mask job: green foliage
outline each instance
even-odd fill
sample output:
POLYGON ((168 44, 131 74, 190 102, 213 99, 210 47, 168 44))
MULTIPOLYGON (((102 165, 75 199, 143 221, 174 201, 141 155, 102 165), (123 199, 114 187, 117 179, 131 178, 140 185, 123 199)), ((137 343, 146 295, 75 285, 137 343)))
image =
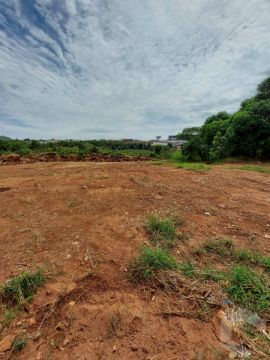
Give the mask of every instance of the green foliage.
POLYGON ((197 272, 195 264, 192 262, 186 262, 179 265, 180 270, 188 277, 193 278, 196 276, 197 272))
POLYGON ((182 146, 182 153, 188 160, 197 161, 217 161, 227 157, 242 156, 251 158, 270 159, 270 77, 258 85, 257 95, 250 99, 243 101, 239 111, 232 115, 225 112, 221 112, 215 115, 210 116, 196 134, 188 139, 188 143, 182 146))
POLYGON ((150 236, 150 238, 151 242, 155 245, 160 244, 162 247, 167 248, 172 248, 175 243, 177 235, 176 232, 176 227, 175 220, 171 218, 167 217, 163 218, 156 216, 151 216, 148 221, 146 225, 146 228, 150 236))
POLYGON ((190 140, 194 137, 199 133, 200 129, 199 127, 192 127, 190 128, 185 128, 181 133, 177 134, 177 139, 180 140, 185 140, 189 141, 190 140))
POLYGON ((170 156, 171 161, 176 162, 176 163, 184 161, 185 159, 182 153, 180 152, 182 151, 177 150, 175 152, 174 150, 171 154, 171 158, 170 156))
POLYGON ((207 252, 217 254, 220 256, 224 257, 225 256, 229 256, 233 253, 234 247, 234 245, 231 239, 227 238, 222 238, 220 239, 213 239, 207 240, 205 244, 204 243, 204 248, 207 252))
POLYGON ((19 339, 15 339, 13 343, 12 348, 17 352, 21 351, 22 350, 26 347, 27 343, 27 340, 24 338, 17 338, 19 339))
POLYGON ((145 245, 142 249, 141 247, 138 257, 130 264, 130 268, 132 279, 136 281, 141 281, 153 278, 158 270, 173 270, 177 269, 177 263, 173 256, 166 250, 158 247, 152 248, 145 245))
POLYGON ((27 272, 22 273, 15 277, 6 281, 5 283, 1 285, 1 294, 4 300, 11 304, 15 304, 20 306, 24 305, 31 300, 39 287, 43 284, 45 280, 44 275, 42 270, 38 270, 37 272, 31 274, 27 272))
POLYGON ((203 171, 207 171, 211 169, 211 166, 208 165, 203 163, 184 162, 183 162, 178 164, 177 163, 177 167, 182 168, 188 170, 196 171, 200 172, 203 171))
POLYGON ((6 309, 4 313, 3 320, 1 322, 2 327, 4 328, 8 326, 17 315, 17 312, 15 310, 11 309, 6 309))
POLYGON ((249 309, 256 312, 261 313, 266 310, 270 308, 270 289, 268 284, 266 280, 259 274, 246 267, 242 266, 235 266, 231 271, 229 277, 229 294, 236 303, 249 309))
POLYGON ((204 248, 207 252, 216 254, 222 257, 227 257, 231 259, 236 261, 240 261, 246 264, 253 265, 257 265, 263 268, 266 272, 270 272, 270 257, 261 254, 257 252, 252 251, 248 249, 237 249, 231 239, 225 238, 220 239, 210 239, 204 244, 204 248))

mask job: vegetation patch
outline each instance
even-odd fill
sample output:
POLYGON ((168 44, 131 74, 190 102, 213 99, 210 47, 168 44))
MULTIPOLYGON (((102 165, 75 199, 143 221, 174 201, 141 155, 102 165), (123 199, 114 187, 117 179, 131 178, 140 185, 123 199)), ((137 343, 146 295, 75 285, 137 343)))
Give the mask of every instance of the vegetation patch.
POLYGON ((11 347, 15 350, 14 351, 18 352, 22 350, 26 347, 27 343, 27 340, 24 338, 17 338, 19 339, 15 339, 13 343, 13 347, 11 347))
POLYGON ((235 261, 239 262, 240 261, 250 265, 257 265, 263 268, 265 271, 270 272, 270 257, 261 254, 257 252, 252 251, 248 249, 237 249, 234 244, 232 240, 228 238, 222 238, 220 239, 213 239, 209 240, 205 243, 204 248, 207 252, 216 254, 222 257, 226 256, 230 258, 235 261))
POLYGON ((0 294, 4 301, 12 305, 24 306, 26 304, 31 301, 38 288, 44 283, 45 279, 44 275, 42 270, 38 270, 37 272, 33 273, 26 272, 22 273, 15 277, 6 281, 5 283, 1 285, 0 294))
POLYGON ((162 247, 169 248, 173 247, 175 243, 177 237, 176 228, 176 222, 174 219, 167 217, 168 218, 163 218, 156 216, 151 216, 148 221, 146 225, 146 228, 148 233, 150 237, 151 242, 155 245, 161 245, 162 247))
POLYGON ((175 165, 179 168, 182 168, 188 170, 201 172, 210 170, 211 168, 211 166, 203 163, 197 162, 182 162, 175 165))
POLYGON ((157 247, 153 248, 145 246, 140 249, 138 257, 130 264, 130 268, 131 276, 133 280, 138 281, 147 280, 153 278, 157 271, 162 270, 177 270, 177 263, 175 259, 167 250, 157 247))
POLYGON ((270 168, 268 167, 259 166, 255 165, 244 165, 242 166, 234 167, 230 167, 231 169, 235 169, 248 171, 252 171, 257 172, 270 174, 270 168))
POLYGON ((234 301, 234 302, 260 314, 261 313, 270 308, 270 288, 265 278, 264 278, 258 273, 244 266, 234 266, 229 275, 229 287, 228 291, 230 296, 234 301))

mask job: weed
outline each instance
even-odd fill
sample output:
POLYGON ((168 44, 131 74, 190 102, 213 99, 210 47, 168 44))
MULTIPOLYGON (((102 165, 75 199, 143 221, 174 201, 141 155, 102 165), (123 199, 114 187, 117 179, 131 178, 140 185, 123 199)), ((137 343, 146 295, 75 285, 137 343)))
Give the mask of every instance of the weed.
POLYGON ((20 306, 24 305, 31 300, 33 296, 36 292, 38 288, 43 284, 45 280, 44 275, 42 270, 38 270, 37 272, 32 274, 27 272, 22 273, 15 277, 6 281, 5 283, 1 285, 1 294, 6 301, 12 304, 16 304, 20 306))
POLYGON ((27 340, 24 338, 17 338, 19 339, 15 339, 13 343, 13 349, 17 352, 18 352, 25 348, 27 344, 27 340))
POLYGON ((206 280, 211 280, 215 282, 218 282, 222 280, 226 279, 226 275, 222 272, 212 268, 206 268, 201 272, 201 276, 206 280))
POLYGON ((150 239, 153 244, 156 245, 160 243, 163 247, 167 248, 171 248, 175 244, 176 236, 176 228, 174 220, 170 218, 161 218, 157 216, 151 216, 148 221, 146 225, 146 228, 150 236, 150 239))
MULTIPOLYGON (((252 265, 258 265, 264 268, 268 272, 270 272, 270 257, 261 254, 247 249, 236 249, 232 240, 227 238, 221 239, 213 239, 209 240, 204 244, 204 248, 207 252, 216 254, 222 257, 226 256, 231 258, 232 260, 239 261, 252 265)), ((204 249, 200 249, 201 252, 204 249)), ((199 254, 198 250, 196 253, 199 254)))
POLYGON ((211 169, 211 166, 208 165, 203 163, 197 163, 187 162, 183 162, 178 164, 177 163, 177 167, 182 168, 188 170, 196 171, 200 172, 203 171, 207 171, 211 169))
POLYGON ((229 275, 229 294, 235 302, 239 304, 244 306, 252 311, 260 313, 270 308, 270 289, 266 281, 261 275, 254 271, 246 267, 242 266, 234 266, 229 275))
POLYGON ((157 270, 164 270, 169 269, 173 270, 177 268, 177 263, 173 256, 169 252, 164 249, 160 248, 151 248, 145 245, 140 251, 138 257, 131 263, 130 268, 132 278, 136 281, 145 280, 152 278, 155 274, 157 270))
POLYGON ((197 275, 197 271, 194 263, 190 262, 186 262, 179 265, 180 270, 188 277, 193 278, 197 275))
POLYGON ((118 314, 116 315, 112 315, 109 321, 109 323, 108 336, 112 336, 116 335, 117 330, 119 327, 121 320, 120 315, 118 314))
POLYGON ((220 239, 213 239, 209 240, 205 243, 204 248, 207 252, 213 253, 223 257, 223 256, 227 256, 231 255, 234 248, 234 245, 231 239, 227 238, 222 238, 220 239))
POLYGON ((11 309, 6 309, 3 316, 3 320, 1 322, 3 328, 8 327, 12 321, 17 315, 17 312, 15 310, 11 309))

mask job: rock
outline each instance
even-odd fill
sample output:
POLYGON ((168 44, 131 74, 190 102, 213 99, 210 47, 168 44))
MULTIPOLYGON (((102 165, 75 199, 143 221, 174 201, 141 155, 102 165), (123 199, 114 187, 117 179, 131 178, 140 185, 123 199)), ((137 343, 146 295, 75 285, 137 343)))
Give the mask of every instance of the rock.
POLYGON ((117 346, 115 344, 113 347, 113 352, 116 352, 117 350, 117 346))
POLYGON ((270 239, 270 235, 266 234, 265 233, 264 237, 270 239))
POLYGON ((15 336, 10 334, 11 335, 6 335, 0 342, 0 353, 3 352, 5 352, 11 349, 13 344, 13 342, 15 338, 15 336))
POLYGON ((228 358, 231 359, 236 359, 238 357, 237 353, 233 352, 231 352, 228 354, 228 358))
POLYGON ((210 216, 211 214, 209 212, 205 212, 205 215, 210 216))
POLYGON ((73 306, 77 303, 76 302, 72 300, 72 301, 69 302, 70 307, 71 306, 73 306))

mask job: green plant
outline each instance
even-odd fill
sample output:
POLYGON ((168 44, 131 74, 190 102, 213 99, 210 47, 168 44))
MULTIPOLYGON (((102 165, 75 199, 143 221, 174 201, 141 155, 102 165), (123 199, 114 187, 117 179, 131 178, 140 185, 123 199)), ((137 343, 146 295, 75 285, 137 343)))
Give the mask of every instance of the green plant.
POLYGON ((207 252, 216 254, 222 256, 228 256, 232 254, 234 247, 233 241, 231 239, 227 238, 222 238, 220 239, 211 239, 207 240, 205 244, 204 243, 204 248, 207 252))
POLYGON ((179 265, 180 270, 188 277, 194 278, 197 274, 197 272, 195 264, 192 262, 186 262, 179 265))
POLYGON ((146 225, 146 228, 150 236, 150 238, 151 242, 155 245, 160 244, 164 247, 166 248, 170 248, 175 244, 176 236, 176 227, 175 222, 173 219, 169 218, 161 218, 157 216, 151 216, 148 221, 146 225))
POLYGON ((27 340, 24 338, 17 338, 19 339, 15 339, 12 346, 13 349, 18 352, 25 348, 27 344, 27 340))
POLYGON ((158 270, 164 270, 168 269, 172 270, 177 269, 177 263, 175 259, 169 252, 164 249, 156 247, 157 248, 153 248, 145 246, 140 249, 138 257, 130 264, 130 270, 132 279, 138 281, 142 280, 146 280, 152 278, 158 270))
POLYGON ((40 268, 37 272, 33 273, 24 272, 13 278, 8 280, 3 284, 1 286, 1 292, 3 299, 12 304, 16 304, 20 306, 24 305, 31 300, 33 296, 36 292, 39 287, 44 283, 45 279, 43 272, 40 268))
POLYGON ((1 323, 3 327, 4 328, 8 326, 17 315, 17 312, 15 310, 11 309, 6 309, 3 316, 3 321, 2 319, 1 323))
POLYGON ((234 266, 229 275, 229 288, 228 290, 229 294, 234 301, 240 305, 242 305, 253 311, 260 313, 268 309, 269 311, 270 303, 270 290, 269 286, 264 278, 258 273, 244 266, 234 266))
POLYGON ((177 164, 177 167, 182 168, 188 170, 196 171, 200 172, 203 171, 207 171, 211 169, 211 166, 208 165, 203 163, 195 162, 184 162, 177 164))
POLYGON ((218 282, 222 280, 226 279, 226 274, 225 276, 224 272, 219 271, 210 267, 203 270, 202 269, 201 276, 206 280, 211 280, 215 282, 218 282))

